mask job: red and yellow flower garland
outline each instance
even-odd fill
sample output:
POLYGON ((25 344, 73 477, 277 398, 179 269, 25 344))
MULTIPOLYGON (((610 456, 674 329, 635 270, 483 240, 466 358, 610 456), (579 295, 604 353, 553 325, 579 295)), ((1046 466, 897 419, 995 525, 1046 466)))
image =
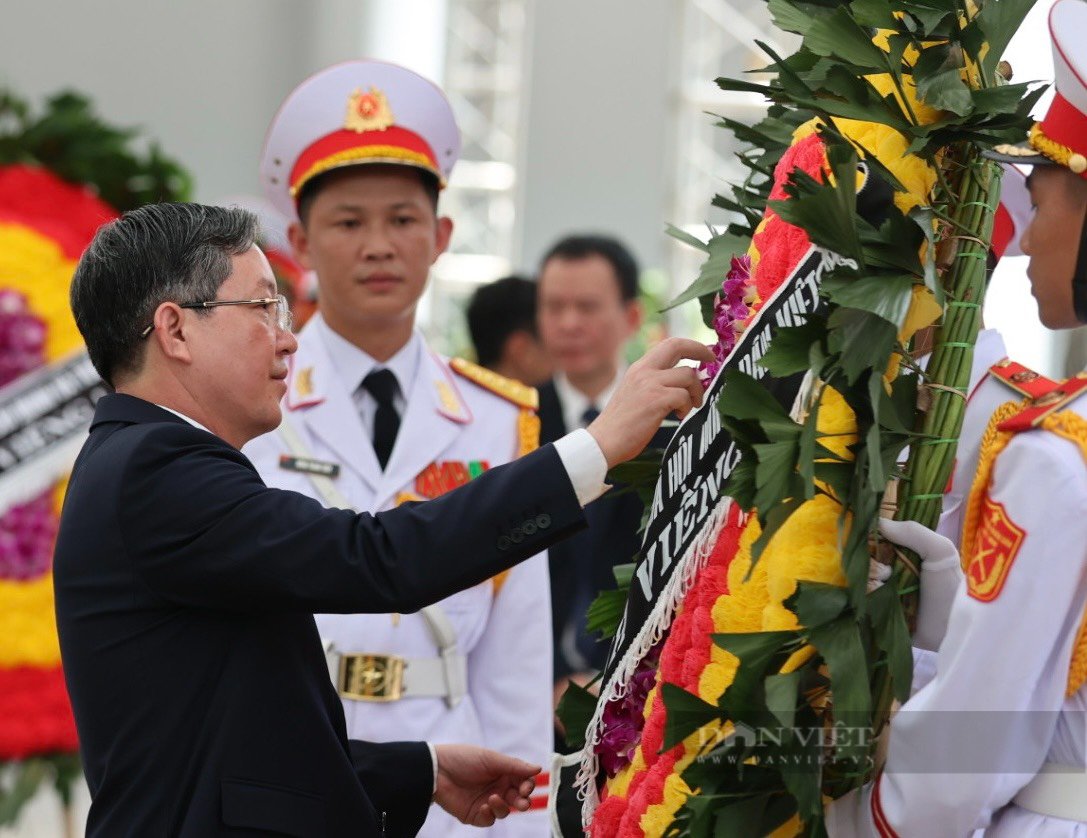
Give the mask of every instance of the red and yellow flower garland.
MULTIPOLYGON (((712 643, 711 634, 790 630, 798 629, 797 616, 783 605, 801 580, 844 586, 839 539, 840 504, 822 493, 799 507, 773 537, 752 572, 750 548, 760 534, 757 518, 732 510, 708 562, 697 577, 662 646, 658 682, 647 699, 642 739, 629 765, 605 782, 591 826, 591 835, 601 838, 654 838, 663 835, 692 791, 681 777, 708 739, 722 732, 702 728, 665 753, 660 753, 667 712, 659 691, 661 682, 674 684, 715 705, 735 676, 739 659, 712 643)), ((771 296, 811 246, 807 233, 767 209, 749 250, 756 303, 771 296)), ((927 201, 937 174, 919 158, 905 155, 905 140, 894 130, 879 124, 837 120, 837 128, 865 149, 872 150, 908 190, 893 199, 903 213, 927 201)), ((814 121, 801 126, 777 168, 770 200, 786 199, 784 184, 796 168, 821 181, 825 176, 825 149, 814 121)), ((843 458, 850 458, 849 445, 856 441, 856 419, 842 397, 828 387, 821 401, 817 422, 821 443, 843 458)), ((940 308, 924 288, 915 288, 914 300, 899 337, 904 340, 940 315, 940 308)), ((816 652, 808 646, 793 654, 781 671, 793 671, 816 652)), ((798 825, 794 820, 779 829, 781 835, 792 834, 798 825)))
MULTIPOLYGON (((117 214, 85 188, 66 183, 41 168, 19 165, 0 168, 0 289, 21 295, 29 312, 41 320, 46 329, 43 362, 52 362, 78 349, 82 344, 68 305, 68 287, 78 258, 99 226, 117 214)), ((51 561, 33 564, 30 574, 12 572, 13 562, 0 562, 0 762, 53 753, 69 753, 79 748, 63 677, 54 616, 51 561)), ((53 538, 63 493, 63 483, 28 504, 47 507, 36 511, 36 518, 28 518, 22 509, 5 510, 4 521, 18 536, 21 528, 37 526, 36 538, 53 538)), ((18 549, 6 542, 0 549, 18 549)))

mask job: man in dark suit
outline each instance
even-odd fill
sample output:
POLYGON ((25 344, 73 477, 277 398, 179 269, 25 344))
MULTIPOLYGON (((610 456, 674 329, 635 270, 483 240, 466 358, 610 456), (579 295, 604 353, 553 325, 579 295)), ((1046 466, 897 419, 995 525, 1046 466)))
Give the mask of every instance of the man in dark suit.
POLYGON ((533 280, 520 276, 508 276, 477 288, 471 297, 465 311, 469 333, 479 364, 504 376, 535 387, 548 380, 552 373, 552 364, 539 337, 537 321, 537 287, 533 280))
MULTIPOLYGON (((586 427, 597 418, 616 392, 625 367, 623 356, 625 346, 641 326, 637 263, 627 248, 616 239, 595 235, 571 235, 557 242, 543 258, 538 283, 540 336, 556 366, 555 377, 539 388, 541 442, 553 442, 572 430, 586 427)), ((632 560, 640 545, 638 529, 644 507, 635 493, 625 493, 586 508, 587 527, 550 550, 556 702, 571 678, 583 684, 605 664, 607 646, 586 629, 586 611, 599 591, 616 587, 612 567, 632 560)), ((668 439, 669 430, 658 433, 650 444, 662 448, 668 439)))
MULTIPOLYGON (((273 834, 315 836, 415 834, 432 800, 465 822, 485 827, 514 808, 525 809, 538 767, 472 746, 349 742, 311 613, 411 611, 481 581, 537 552, 583 525, 581 506, 598 493, 606 466, 632 456, 648 437, 657 414, 690 407, 702 397, 691 369, 670 369, 681 356, 703 357, 698 344, 678 340, 633 366, 611 409, 587 432, 569 436, 437 500, 372 516, 325 508, 302 495, 267 488, 238 448, 278 424, 289 355, 298 347, 267 261, 254 243, 256 218, 239 210, 176 204, 144 207, 101 229, 81 260, 71 287, 72 308, 97 370, 117 392, 102 399, 70 480, 55 556, 56 609, 63 661, 93 800, 87 835, 198 836, 273 834)), ((297 462, 299 468, 322 469, 327 463, 297 462)))

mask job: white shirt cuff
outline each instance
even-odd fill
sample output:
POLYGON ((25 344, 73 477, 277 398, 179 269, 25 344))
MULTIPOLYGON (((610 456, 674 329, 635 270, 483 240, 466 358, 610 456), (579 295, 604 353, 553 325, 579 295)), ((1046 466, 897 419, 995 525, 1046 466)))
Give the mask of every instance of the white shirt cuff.
POLYGON ((592 435, 586 429, 577 429, 556 441, 554 445, 572 484, 579 502, 582 507, 601 496, 609 487, 604 483, 607 472, 607 462, 601 450, 592 435))
POLYGON ((433 769, 433 777, 432 800, 436 794, 438 781, 438 758, 436 750, 433 744, 429 742, 425 742, 428 748, 431 756, 433 769))

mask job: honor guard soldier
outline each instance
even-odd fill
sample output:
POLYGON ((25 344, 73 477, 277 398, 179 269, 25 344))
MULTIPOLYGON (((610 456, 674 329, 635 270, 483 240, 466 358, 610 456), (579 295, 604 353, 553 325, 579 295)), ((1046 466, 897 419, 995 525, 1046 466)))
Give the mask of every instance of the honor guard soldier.
MULTIPOLYGON (((288 233, 298 261, 317 273, 319 310, 298 336, 299 350, 292 360, 281 428, 252 442, 245 450, 269 485, 305 492, 327 505, 374 512, 436 497, 537 446, 536 391, 465 361, 439 356, 415 327, 415 314, 432 265, 449 244, 454 222, 438 214, 438 197, 457 158, 461 142, 450 104, 438 86, 403 67, 362 59, 335 65, 306 80, 286 99, 271 125, 261 159, 261 179, 271 201, 293 220, 288 233)), ((550 603, 546 553, 506 573, 413 614, 317 615, 332 678, 342 699, 350 737, 381 741, 411 739, 478 744, 543 765, 552 753, 550 603)), ((524 837, 546 835, 546 777, 536 787, 533 811, 517 813, 495 828, 495 834, 524 837)), ((420 834, 434 837, 468 834, 472 831, 435 808, 420 834)), ((530 511, 525 527, 549 526, 542 510, 530 511)))
MULTIPOLYGON (((961 564, 964 573, 937 656, 935 677, 906 702, 891 722, 886 764, 877 780, 829 805, 826 825, 831 836, 964 836, 979 828, 987 836, 1087 836, 1087 396, 1087 371, 1063 382, 1051 381, 1010 361, 997 363, 978 389, 975 402, 995 406, 970 462, 961 463, 956 473, 976 472, 961 511, 961 564)), ((1028 146, 999 146, 993 158, 1033 166, 1029 186, 1035 213, 1020 245, 1031 260, 1029 274, 1043 324, 1053 329, 1087 324, 1087 45, 1087 4, 1080 0, 1057 0, 1049 13, 1056 71, 1056 97, 1044 120, 1032 128, 1028 146)), ((954 549, 951 543, 914 524, 885 532, 926 559, 954 549)))

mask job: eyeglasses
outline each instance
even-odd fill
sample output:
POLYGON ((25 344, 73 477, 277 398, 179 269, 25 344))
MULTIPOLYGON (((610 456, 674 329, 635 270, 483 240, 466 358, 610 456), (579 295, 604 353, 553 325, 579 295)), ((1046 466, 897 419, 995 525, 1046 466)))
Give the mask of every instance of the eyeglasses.
MULTIPOLYGON (((273 297, 237 300, 216 300, 179 304, 180 308, 193 309, 207 309, 222 306, 238 305, 265 306, 276 305, 276 326, 283 331, 290 331, 293 323, 293 316, 286 297, 281 294, 273 297)), ((153 322, 141 332, 140 337, 145 338, 154 330, 153 322)))

